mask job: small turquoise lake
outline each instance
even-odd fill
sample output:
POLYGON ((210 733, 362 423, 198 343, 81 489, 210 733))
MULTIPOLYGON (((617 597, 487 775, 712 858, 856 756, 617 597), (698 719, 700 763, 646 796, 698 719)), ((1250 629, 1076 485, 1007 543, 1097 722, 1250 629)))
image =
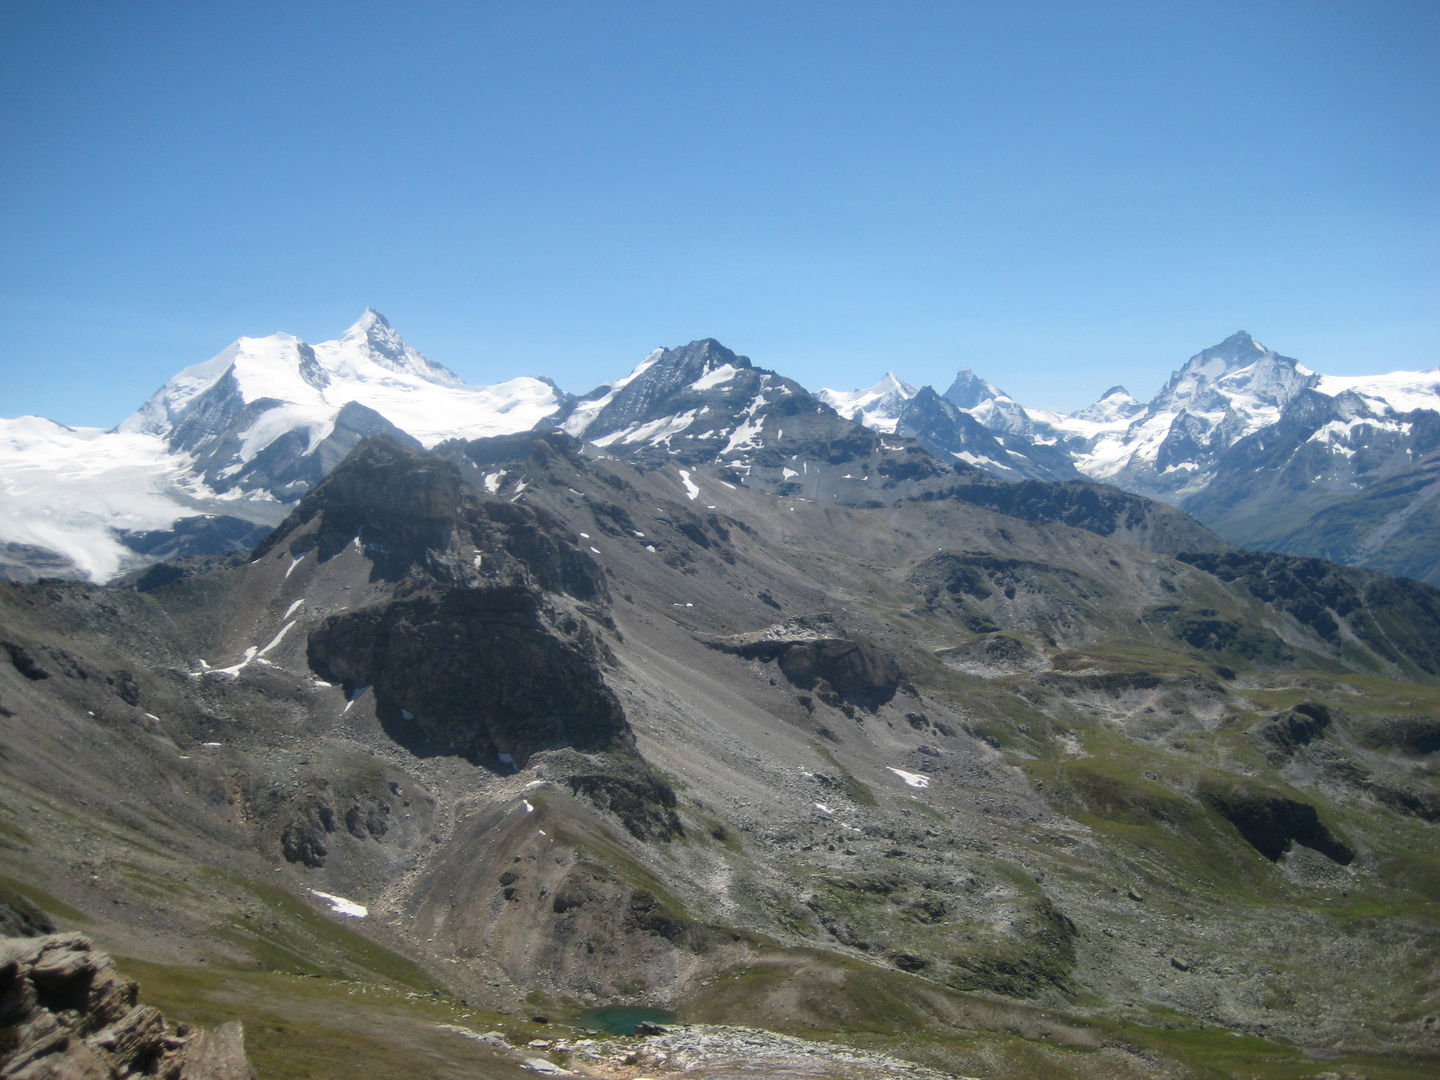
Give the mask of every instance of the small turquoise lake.
POLYGON ((677 1015, 670 1011, 638 1006, 614 1005, 587 1010, 581 1017, 581 1026, 618 1035, 633 1035, 637 1025, 642 1023, 669 1024, 678 1022, 677 1015))

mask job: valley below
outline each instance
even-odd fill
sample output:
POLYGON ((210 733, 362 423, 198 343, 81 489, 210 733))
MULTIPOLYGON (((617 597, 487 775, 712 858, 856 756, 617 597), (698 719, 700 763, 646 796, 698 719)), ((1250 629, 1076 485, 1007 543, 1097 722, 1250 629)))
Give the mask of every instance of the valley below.
POLYGON ((1176 510, 1116 492, 1112 505, 1039 480, 1020 501, 905 442, 833 422, 804 404, 762 419, 777 431, 742 469, 667 455, 644 459, 555 431, 418 446, 370 433, 252 551, 176 558, 103 585, 55 579, 0 584, 0 910, 7 934, 81 929, 172 1019, 205 1025, 240 1019, 261 1080, 294 1076, 522 1076, 556 1070, 606 1077, 1417 1077, 1440 1069, 1440 589, 1311 558, 1236 551, 1176 510), (585 1012, 614 1004, 673 1013, 647 1035, 589 1030, 585 1012))

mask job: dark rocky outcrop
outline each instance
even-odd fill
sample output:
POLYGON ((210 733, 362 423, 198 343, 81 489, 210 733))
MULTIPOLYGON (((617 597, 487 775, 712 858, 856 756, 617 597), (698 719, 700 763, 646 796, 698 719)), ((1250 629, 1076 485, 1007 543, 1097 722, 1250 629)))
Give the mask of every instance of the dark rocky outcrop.
POLYGON ((656 839, 668 840, 684 835, 684 830, 675 812, 676 798, 673 789, 645 768, 620 771, 612 770, 592 770, 573 773, 566 779, 572 792, 585 797, 595 805, 616 815, 631 834, 642 840, 656 839))
POLYGON ((1276 760, 1284 760, 1301 747, 1309 744, 1322 737, 1333 721, 1330 709, 1323 704, 1316 702, 1303 702, 1250 730, 1252 735, 1276 760))
POLYGON ((1408 755, 1423 756, 1440 751, 1440 718, 1418 714, 1408 716, 1380 717, 1354 722, 1357 742, 1372 749, 1395 750, 1408 755))
POLYGON ((1145 616, 1146 621, 1164 626, 1179 640, 1196 649, 1254 663, 1282 665, 1294 661, 1295 651, 1271 630, 1255 621, 1245 621, 1209 608, 1198 608, 1181 605, 1162 605, 1152 609, 1145 616))
MULTIPOLYGON (((584 620, 554 605, 547 596, 560 592, 578 601, 605 602, 609 597, 599 567, 570 541, 560 526, 538 510, 483 496, 465 485, 453 463, 379 437, 366 440, 255 552, 257 561, 283 542, 294 555, 314 550, 322 562, 355 542, 372 561, 372 580, 407 581, 391 601, 331 617, 311 633, 307 650, 311 668, 324 679, 344 684, 350 694, 373 685, 380 715, 402 742, 433 752, 453 752, 498 763, 522 762, 537 750, 566 745, 594 751, 629 744, 630 733, 617 699, 604 683, 600 668, 607 654, 584 620)), ((294 854, 307 864, 322 853, 297 832, 294 854)))
POLYGON ((373 686, 380 715, 406 743, 423 742, 431 752, 455 752, 476 760, 511 760, 519 766, 538 750, 568 745, 587 752, 629 745, 632 739, 621 705, 602 677, 602 647, 583 621, 545 609, 538 595, 519 586, 440 590, 332 617, 309 635, 309 666, 323 679, 344 684, 349 692, 373 686))
POLYGON ((183 1025, 171 1026, 157 1009, 138 1003, 138 985, 117 972, 109 956, 94 951, 89 939, 76 932, 35 938, 0 939, 0 1075, 17 1080, 118 1080, 122 1077, 155 1077, 167 1080, 255 1080, 244 1050, 243 1030, 238 1020, 210 1031, 183 1025))
POLYGON ((775 661, 790 683, 804 690, 815 690, 819 697, 874 709, 889 701, 895 694, 902 676, 898 663, 871 644, 846 635, 830 615, 798 617, 756 632, 705 641, 712 648, 765 662, 775 661))
POLYGON ((29 650, 24 646, 18 643, 9 641, 0 641, 0 650, 3 650, 17 671, 27 679, 33 682, 50 678, 50 673, 38 663, 29 650))
POLYGON ((1227 784, 1209 784, 1202 786, 1201 797, 1237 829, 1241 836, 1266 858, 1275 863, 1295 843, 1316 850, 1342 866, 1353 862, 1354 852, 1328 829, 1320 819, 1314 806, 1247 782, 1240 781, 1227 784))
POLYGON ((333 557, 357 540, 374 563, 374 578, 392 580, 401 576, 413 565, 426 563, 430 552, 447 550, 455 533, 461 507, 462 483, 457 468, 442 459, 416 451, 383 435, 365 438, 347 460, 303 499, 293 512, 256 548, 253 558, 259 560, 288 538, 290 554, 298 556, 314 549, 321 562, 333 557), (306 529, 313 521, 318 527, 306 529))
POLYGON ((7 888, 0 887, 0 937, 34 937, 55 933, 57 928, 53 920, 26 896, 7 888))

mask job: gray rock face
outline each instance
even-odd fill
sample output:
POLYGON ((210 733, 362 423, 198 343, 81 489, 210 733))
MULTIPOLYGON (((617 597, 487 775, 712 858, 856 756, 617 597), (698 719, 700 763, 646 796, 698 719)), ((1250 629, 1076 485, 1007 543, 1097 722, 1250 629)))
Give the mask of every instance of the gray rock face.
POLYGON ((167 1080, 254 1080, 255 1074, 245 1055, 242 1025, 235 1021, 211 1031, 181 1025, 172 1027, 157 1009, 138 1003, 138 985, 117 972, 109 956, 94 951, 89 939, 75 932, 28 939, 0 939, 0 1030, 7 1036, 0 1044, 0 1075, 18 1080, 114 1080, 121 1077, 155 1077, 167 1080))
POLYGON ((871 644, 846 636, 830 615, 816 615, 789 620, 754 633, 737 635, 707 642, 711 647, 751 659, 774 661, 790 683, 804 690, 815 690, 822 700, 860 705, 873 710, 893 699, 902 677, 898 664, 871 644))
POLYGON ((311 669, 329 681, 343 683, 350 692, 372 685, 382 714, 401 734, 408 727, 436 750, 456 752, 474 760, 494 759, 503 754, 520 766, 537 750, 569 745, 588 752, 629 744, 629 729, 618 701, 602 680, 600 650, 583 625, 548 616, 539 597, 524 588, 503 586, 446 590, 330 618, 309 637, 311 669))
POLYGON ((658 415, 682 411, 707 397, 722 401, 743 395, 753 381, 754 370, 748 357, 738 356, 713 339, 706 338, 674 350, 667 350, 644 373, 617 392, 586 429, 586 436, 593 439, 615 432, 658 415), (739 385, 718 394, 692 387, 698 380, 726 365, 734 367, 739 385))

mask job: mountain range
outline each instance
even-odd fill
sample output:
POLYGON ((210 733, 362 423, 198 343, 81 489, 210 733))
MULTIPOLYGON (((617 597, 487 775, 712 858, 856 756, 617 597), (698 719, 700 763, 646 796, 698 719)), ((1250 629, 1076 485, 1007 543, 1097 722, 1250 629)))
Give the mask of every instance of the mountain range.
POLYGON ((313 346, 286 334, 241 339, 210 361, 183 370, 114 430, 72 429, 34 416, 0 421, 0 573, 17 581, 56 575, 104 580, 160 558, 241 548, 253 543, 366 434, 384 433, 427 450, 449 440, 557 429, 643 462, 721 463, 745 483, 788 483, 843 503, 859 497, 867 482, 853 476, 839 486, 811 478, 821 463, 790 454, 798 469, 781 461, 802 430, 870 446, 873 437, 834 426, 829 410, 875 434, 921 447, 939 462, 966 465, 999 479, 1100 483, 1179 507, 1236 545, 1306 555, 1440 583, 1440 371, 1357 377, 1321 376, 1240 332, 1191 358, 1147 404, 1117 386, 1070 416, 1023 407, 990 382, 963 368, 943 395, 888 374, 867 391, 815 393, 708 340, 652 352, 627 375, 576 397, 543 378, 525 377, 490 386, 471 386, 405 344, 383 317, 371 309, 339 339, 313 346))
MULTIPOLYGON (((1240 548, 1167 500, 1222 494, 1246 453, 1288 460, 1407 423, 1414 439, 1426 413, 1381 379, 1336 386, 1238 336, 1189 362, 1149 407, 1117 388, 1071 418, 1029 412, 968 371, 943 396, 890 377, 865 394, 814 393, 709 339, 651 353, 628 375, 572 397, 541 378, 467 388, 370 312, 334 343, 251 338, 173 379, 115 431, 76 431, 30 417, 6 422, 3 504, 11 581, 0 582, 0 930, 51 944, 5 948, 27 957, 106 951, 120 978, 138 980, 156 1047, 189 1025, 239 1032, 260 1077, 796 1077, 810 1080, 1369 1076, 1417 1080, 1440 1067, 1440 588, 1316 557, 1240 548), (1351 434, 1301 439, 1314 410, 1359 408, 1351 434), (1093 480, 1096 461, 1149 495, 1093 480)), ((27 966, 33 1032, 0 1038, 0 1075, 57 1047, 130 1045, 86 1024, 80 972, 27 966)))
POLYGON ((1240 332, 1190 358, 1147 404, 1116 385, 1094 404, 1069 415, 1022 408, 998 388, 964 368, 943 396, 926 387, 917 392, 889 373, 870 391, 818 394, 843 414, 879 430, 911 435, 942 459, 959 459, 1006 478, 1090 479, 1178 506, 1236 545, 1310 556, 1440 583, 1440 540, 1436 452, 1440 444, 1440 370, 1361 377, 1322 376, 1240 332))

